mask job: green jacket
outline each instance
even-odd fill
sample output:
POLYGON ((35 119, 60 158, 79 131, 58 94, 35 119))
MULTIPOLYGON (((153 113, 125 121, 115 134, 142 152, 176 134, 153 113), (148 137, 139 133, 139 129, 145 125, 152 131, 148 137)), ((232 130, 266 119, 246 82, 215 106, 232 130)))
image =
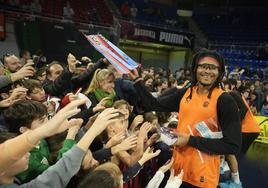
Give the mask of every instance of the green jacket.
MULTIPOLYGON (((49 148, 47 142, 43 139, 42 138, 39 145, 30 151, 30 156, 29 160, 28 169, 25 171, 19 174, 17 177, 19 179, 20 183, 25 183, 30 181, 37 177, 37 176, 41 174, 50 167, 49 161, 50 151, 49 153, 49 148)), ((65 152, 72 148, 72 147, 76 142, 73 140, 65 140, 63 145, 58 155, 57 160, 59 160, 65 152)))
POLYGON ((10 70, 6 69, 4 69, 4 75, 9 76, 12 74, 10 70))
POLYGON ((76 143, 76 141, 71 139, 66 139, 64 142, 62 147, 58 154, 57 159, 57 161, 62 158, 63 154, 72 148, 76 143))
POLYGON ((30 152, 30 156, 29 160, 28 169, 17 176, 21 183, 25 183, 30 181, 35 178, 44 171, 50 166, 48 162, 49 156, 50 154, 47 142, 43 139, 42 139, 37 147, 33 148, 30 152))

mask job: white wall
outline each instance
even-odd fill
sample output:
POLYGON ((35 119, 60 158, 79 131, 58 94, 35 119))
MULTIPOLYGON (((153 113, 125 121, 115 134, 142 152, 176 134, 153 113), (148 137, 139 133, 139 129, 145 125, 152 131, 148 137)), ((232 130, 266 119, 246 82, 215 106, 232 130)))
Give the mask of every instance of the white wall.
POLYGON ((184 67, 184 66, 186 51, 173 51, 175 52, 170 52, 169 55, 169 66, 170 70, 174 73, 177 70, 184 67))
POLYGON ((169 57, 169 53, 161 51, 157 51, 153 53, 146 53, 148 52, 142 53, 142 60, 141 60, 144 67, 161 67, 166 69, 168 67, 169 57))
POLYGON ((6 23, 6 39, 4 41, 0 41, 0 57, 2 58, 3 55, 7 53, 11 54, 15 54, 15 55, 19 56, 19 51, 16 40, 14 31, 14 27, 13 24, 9 23, 6 23))

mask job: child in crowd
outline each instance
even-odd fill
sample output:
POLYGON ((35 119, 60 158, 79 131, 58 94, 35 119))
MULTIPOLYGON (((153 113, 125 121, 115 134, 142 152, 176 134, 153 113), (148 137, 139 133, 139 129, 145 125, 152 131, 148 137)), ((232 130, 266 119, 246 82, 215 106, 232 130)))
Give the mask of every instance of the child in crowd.
MULTIPOLYGON (((43 104, 36 101, 28 100, 20 100, 12 105, 6 110, 5 110, 3 115, 9 131, 18 134, 24 133, 29 130, 33 130, 37 128, 44 123, 48 122, 47 113, 47 109, 43 104)), ((49 148, 45 139, 42 139, 38 145, 30 151, 29 162, 28 169, 17 176, 21 183, 25 183, 30 181, 49 168, 50 164, 49 161, 50 155, 49 148)))

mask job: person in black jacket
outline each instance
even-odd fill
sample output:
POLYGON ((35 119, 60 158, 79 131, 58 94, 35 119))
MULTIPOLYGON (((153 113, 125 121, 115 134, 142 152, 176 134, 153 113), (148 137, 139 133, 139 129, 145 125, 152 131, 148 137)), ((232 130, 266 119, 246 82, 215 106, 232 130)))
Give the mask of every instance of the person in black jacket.
POLYGON ((71 54, 69 54, 67 60, 68 64, 68 68, 66 69, 59 63, 61 62, 53 61, 47 68, 47 77, 45 81, 43 83, 43 87, 47 94, 61 98, 63 98, 66 94, 76 90, 81 87, 83 87, 90 82, 93 76, 95 71, 99 68, 103 68, 107 66, 107 61, 106 59, 102 60, 100 60, 96 63, 92 69, 89 69, 80 75, 76 77, 73 77, 73 75, 76 70, 76 65, 78 62, 75 57, 71 54))
POLYGON ((157 98, 155 98, 148 92, 136 70, 132 71, 130 75, 135 82, 134 86, 143 103, 146 107, 146 111, 173 112, 178 112, 179 118, 179 124, 177 128, 178 139, 175 145, 177 146, 174 152, 174 166, 177 174, 182 167, 185 173, 181 187, 216 187, 218 182, 219 174, 219 155, 231 154, 235 154, 240 151, 241 143, 241 123, 237 106, 233 98, 222 90, 221 83, 224 73, 224 60, 221 55, 213 51, 206 50, 202 50, 195 55, 192 64, 192 72, 191 87, 181 89, 173 88, 157 98))

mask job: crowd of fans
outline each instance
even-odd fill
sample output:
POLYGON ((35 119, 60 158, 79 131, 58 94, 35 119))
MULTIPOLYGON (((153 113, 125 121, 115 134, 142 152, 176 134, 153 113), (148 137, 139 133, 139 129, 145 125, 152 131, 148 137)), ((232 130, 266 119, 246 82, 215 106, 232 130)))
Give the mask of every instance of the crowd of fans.
MULTIPOLYGON (((29 52, 25 51, 20 58, 11 54, 4 55, 0 67, 0 110, 1 114, 0 123, 0 146, 2 153, 0 159, 0 187, 18 187, 22 184, 26 187, 61 187, 100 188, 104 187, 118 188, 122 186, 129 188, 147 187, 151 188, 164 187, 171 188, 180 187, 182 181, 183 171, 176 177, 172 169, 172 148, 160 140, 158 134, 160 127, 176 128, 178 121, 177 113, 165 112, 151 112, 149 107, 144 105, 136 92, 133 81, 127 75, 119 75, 104 57, 94 64, 90 58, 84 57, 79 60, 73 55, 69 54, 65 62, 52 61, 48 65, 45 57, 40 51, 38 56, 31 57, 29 52)), ((226 91, 238 91, 243 95, 254 114, 268 116, 268 81, 252 80, 239 80, 242 72, 227 73, 223 83, 226 91)), ((187 69, 180 69, 173 74, 168 70, 152 68, 140 68, 140 74, 146 87, 155 98, 173 88, 189 87, 191 79, 191 72, 187 69)))
MULTIPOLYGON (((124 181, 124 186, 146 187, 157 187, 164 177, 164 173, 170 169, 173 161, 168 161, 171 155, 170 148, 162 143, 157 143, 159 137, 156 133, 159 125, 157 115, 153 113, 143 114, 145 108, 138 104, 139 99, 135 92, 132 81, 123 78, 115 72, 106 59, 102 59, 93 64, 89 58, 83 57, 80 62, 70 53, 67 58, 68 66, 56 61, 47 64, 40 62, 41 58, 35 56, 35 63, 27 50, 20 59, 14 55, 6 54, 1 65, 1 135, 1 147, 4 153, 1 158, 1 185, 8 187, 18 186, 22 184, 32 187, 45 185, 52 187, 101 187, 110 186, 119 187, 124 181), (149 172, 144 169, 151 169, 147 177, 141 175, 149 172), (157 156, 159 160, 150 161, 157 156), (78 64, 86 65, 78 68, 78 64), (161 153, 164 149, 168 154, 161 153), (18 151, 13 147, 19 147, 18 151), (40 63, 45 66, 39 66, 40 63)), ((165 181, 166 187, 179 187, 182 178, 172 175, 165 181)), ((161 88, 159 83, 159 93, 161 88)))

